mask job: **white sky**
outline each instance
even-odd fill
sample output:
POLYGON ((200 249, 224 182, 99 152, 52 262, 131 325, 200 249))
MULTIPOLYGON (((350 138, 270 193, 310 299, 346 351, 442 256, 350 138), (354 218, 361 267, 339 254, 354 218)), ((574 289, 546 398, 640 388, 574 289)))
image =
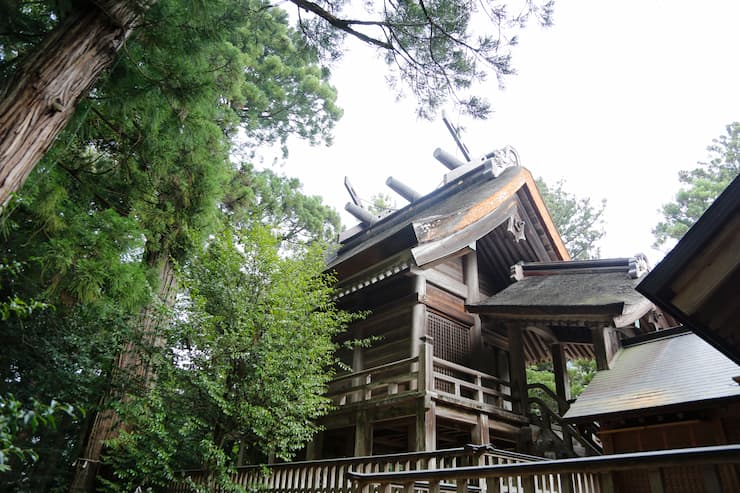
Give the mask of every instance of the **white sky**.
MULTIPOLYGON (((655 263, 666 253, 653 250, 651 229, 658 220, 657 208, 672 197, 678 187, 677 170, 692 168, 707 157, 706 147, 723 132, 725 125, 740 118, 740 23, 740 3, 736 0, 623 0, 619 2, 563 0, 557 1, 553 28, 545 29, 532 25, 522 33, 512 61, 519 74, 507 78, 505 91, 499 91, 494 80, 487 91, 495 112, 488 121, 470 121, 450 112, 451 121, 466 128, 462 138, 474 155, 509 145, 516 147, 525 168, 552 183, 563 177, 568 190, 596 201, 607 198, 606 237, 600 244, 602 257, 629 256, 642 251, 655 263)), ((431 122, 416 120, 412 98, 397 102, 385 82, 386 67, 365 47, 354 41, 342 62, 335 67, 332 80, 339 92, 339 103, 346 113, 336 128, 333 147, 310 147, 300 142, 291 142, 290 157, 280 171, 301 178, 306 193, 323 196, 326 202, 341 211, 349 198, 343 186, 343 176, 348 175, 359 195, 367 200, 378 191, 398 197, 383 184, 390 174, 424 194, 439 185, 446 169, 431 156, 437 146, 451 152, 458 152, 441 119, 431 122)), ((343 221, 348 228, 358 222, 344 212, 343 221)), ((406 203, 398 196, 399 207, 406 203)))

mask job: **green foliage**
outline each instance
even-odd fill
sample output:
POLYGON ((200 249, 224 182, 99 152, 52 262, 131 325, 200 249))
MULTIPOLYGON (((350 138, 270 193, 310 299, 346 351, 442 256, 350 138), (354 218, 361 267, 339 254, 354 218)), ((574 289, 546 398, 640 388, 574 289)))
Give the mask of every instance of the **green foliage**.
POLYGON ((6 395, 0 395, 0 472, 7 472, 11 470, 10 462, 13 457, 21 461, 29 459, 33 461, 37 460, 38 456, 32 448, 25 448, 17 445, 19 434, 24 433, 33 435, 42 427, 56 428, 56 421, 55 414, 62 412, 71 417, 75 417, 75 411, 73 407, 53 400, 47 405, 33 400, 31 406, 26 407, 11 394, 6 395))
POLYGON ((340 219, 335 210, 323 204, 319 196, 307 196, 302 193, 301 185, 298 179, 282 176, 269 169, 257 170, 250 164, 243 163, 231 177, 222 200, 222 208, 230 223, 236 227, 248 229, 259 224, 269 225, 283 246, 290 245, 300 245, 308 241, 333 241, 340 228, 340 219))
MULTIPOLYGON (((595 361, 586 359, 579 359, 577 360, 569 361, 567 367, 570 386, 571 399, 575 399, 580 395, 596 373, 596 365, 595 361)), ((556 392, 555 382, 552 364, 550 361, 530 366, 526 370, 527 384, 540 383, 544 385, 554 393, 556 392)), ((547 404, 550 409, 557 412, 558 408, 557 402, 546 393, 540 389, 531 389, 529 395, 540 399, 547 404)))
POLYGON ((8 80, 12 77, 23 54, 41 41, 46 33, 56 24, 57 20, 51 13, 54 9, 53 2, 46 2, 15 0, 0 0, 0 94, 3 94, 3 90, 8 80))
POLYGON ((385 215, 393 211, 399 209, 394 199, 390 195, 382 193, 377 193, 370 199, 369 211, 373 214, 380 216, 385 215))
MULTIPOLYGON (((157 294, 160 260, 173 258, 184 263, 222 223, 223 214, 218 205, 235 172, 228 157, 239 128, 244 129, 242 144, 283 143, 292 132, 318 143, 326 139, 340 112, 335 105, 336 91, 327 83, 328 71, 319 64, 315 50, 298 42, 298 32, 289 28, 284 13, 257 1, 213 2, 193 16, 193 2, 161 0, 146 13, 145 28, 129 41, 119 60, 79 106, 72 121, 1 219, 3 236, 0 258, 13 269, 0 272, 0 298, 19 310, 27 310, 18 300, 55 306, 55 310, 36 311, 22 319, 11 315, 0 327, 4 349, 0 356, 0 395, 12 393, 23 402, 59 400, 90 411, 85 420, 67 417, 18 445, 37 454, 39 461, 24 460, 2 479, 3 487, 19 491, 66 490, 73 462, 81 453, 85 434, 96 411, 118 406, 123 416, 137 415, 133 410, 121 408, 121 396, 129 394, 131 406, 141 397, 140 381, 116 369, 116 357, 125 343, 135 343, 141 353, 155 350, 142 343, 141 312, 157 294)), ((274 231, 296 227, 295 236, 286 239, 298 243, 329 234, 338 217, 315 198, 302 198, 299 183, 277 176, 255 194, 261 203, 274 203, 274 231), (280 201, 270 195, 285 195, 280 201)), ((163 443, 158 433, 135 438, 138 445, 151 451, 163 443)), ((18 56, 23 49, 12 33, 1 33, 0 50, 6 50, 16 41, 18 56)), ((163 398, 139 402, 151 418, 155 404, 173 398, 162 390, 163 398)), ((156 456, 144 452, 143 456, 153 458, 148 471, 156 478, 156 456)), ((17 60, 1 56, 2 71, 17 60)), ((190 458, 201 456, 188 452, 187 445, 176 450, 190 458)), ((39 18, 57 7, 53 5, 38 9, 39 18)), ((261 221, 265 214, 251 211, 254 221, 261 221)))
POLYGON ((460 0, 427 0, 416 2, 364 2, 364 16, 360 7, 349 2, 291 0, 298 8, 300 27, 310 41, 331 59, 341 56, 340 41, 344 35, 353 36, 378 49, 383 55, 391 70, 387 81, 401 93, 408 89, 419 101, 417 112, 422 117, 431 118, 445 101, 451 100, 464 111, 481 119, 490 115, 490 104, 483 98, 469 91, 474 82, 484 80, 490 72, 502 83, 503 77, 512 74, 510 48, 518 42, 513 30, 524 26, 529 18, 534 17, 544 25, 550 25, 553 5, 552 1, 528 1, 520 8, 489 1, 471 2, 460 0), (353 17, 347 17, 347 12, 352 12, 353 17))
POLYGON ((595 360, 579 359, 569 363, 568 369, 572 398, 577 398, 591 381, 596 373, 596 364, 595 360))
POLYGON ((706 162, 698 162, 699 166, 691 170, 684 170, 679 172, 679 180, 683 185, 676 194, 674 201, 663 205, 660 211, 663 216, 663 221, 659 222, 653 230, 655 238, 655 246, 658 247, 670 239, 679 240, 699 218, 719 195, 740 172, 740 123, 736 122, 726 125, 726 134, 714 139, 712 144, 707 148, 710 154, 710 160, 706 162))
MULTIPOLYGON (((94 412, 108 391, 113 361, 123 341, 132 337, 131 317, 149 300, 151 289, 148 271, 140 260, 144 244, 142 231, 134 217, 121 216, 100 198, 108 191, 91 187, 86 180, 76 178, 61 167, 42 164, 6 213, 1 254, 14 269, 2 273, 2 298, 14 297, 54 306, 53 310, 36 310, 26 317, 10 317, 0 325, 0 339, 4 342, 0 356, 0 395, 14 394, 20 402, 49 402, 54 400, 94 412)), ((39 429, 33 434, 21 433, 19 447, 32 450, 39 460, 17 459, 11 472, 4 474, 3 485, 16 491, 43 491, 65 487, 90 417, 73 417, 65 414, 58 419, 55 427, 39 429)), ((110 188, 118 187, 116 174, 107 173, 110 188)))
POLYGON ((605 234, 603 219, 603 215, 606 205, 606 200, 602 199, 600 206, 592 205, 590 197, 580 198, 564 189, 564 181, 558 181, 554 187, 549 185, 540 178, 537 178, 536 183, 558 231, 565 245, 573 259, 585 259, 598 258, 599 250, 596 244, 605 234))
POLYGON ((168 342, 157 370, 158 386, 149 393, 122 406, 121 411, 131 425, 113 444, 109 460, 114 465, 121 487, 129 491, 139 485, 164 484, 179 468, 205 466, 218 481, 226 481, 225 472, 239 461, 264 460, 268 454, 288 460, 316 432, 315 420, 329 409, 329 401, 322 396, 334 362, 335 345, 332 339, 353 317, 336 309, 332 301, 331 279, 323 274, 323 251, 316 245, 304 248, 300 255, 281 257, 278 241, 267 227, 255 226, 237 231, 227 230, 215 236, 204 250, 183 267, 182 282, 188 293, 179 306, 180 315, 168 334, 168 342))
POLYGON ((20 317, 28 317, 36 310, 49 308, 49 305, 32 299, 28 300, 22 299, 13 292, 12 286, 14 279, 22 269, 22 264, 16 261, 9 262, 5 261, 0 261, 0 293, 3 293, 3 298, 0 298, 0 321, 7 321, 11 316, 20 317), (10 288, 2 286, 5 284, 11 284, 10 288))

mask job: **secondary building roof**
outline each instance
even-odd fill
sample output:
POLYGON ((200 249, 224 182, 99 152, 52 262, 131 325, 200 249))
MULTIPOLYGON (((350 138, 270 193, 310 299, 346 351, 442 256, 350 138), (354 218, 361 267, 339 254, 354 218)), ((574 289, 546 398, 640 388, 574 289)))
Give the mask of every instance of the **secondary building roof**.
POLYGON ((634 289, 639 279, 635 279, 637 272, 630 265, 632 258, 582 261, 554 262, 543 264, 526 264, 514 267, 521 272, 519 281, 487 299, 467 306, 469 311, 503 319, 510 319, 556 321, 562 320, 579 321, 602 321, 620 327, 630 324, 642 316, 651 308, 652 304, 634 289))
POLYGON ((565 344, 566 357, 573 359, 594 358, 592 329, 598 327, 610 327, 623 328, 629 334, 651 330, 653 325, 663 326, 665 321, 652 317, 649 322, 640 327, 635 322, 649 314, 654 308, 653 304, 634 290, 635 285, 647 269, 647 265, 643 257, 570 261, 521 263, 512 267, 513 276, 517 281, 496 294, 480 302, 466 305, 467 311, 477 313, 488 319, 499 321, 522 329, 526 361, 530 363, 550 359, 549 345, 555 342, 565 344))
POLYGON ((563 417, 573 422, 590 421, 609 416, 642 415, 655 414, 662 411, 678 410, 683 407, 714 403, 719 400, 740 398, 740 386, 732 379, 740 375, 740 367, 693 333, 686 331, 671 330, 653 335, 647 341, 629 344, 619 353, 612 369, 598 372, 592 381, 563 417))

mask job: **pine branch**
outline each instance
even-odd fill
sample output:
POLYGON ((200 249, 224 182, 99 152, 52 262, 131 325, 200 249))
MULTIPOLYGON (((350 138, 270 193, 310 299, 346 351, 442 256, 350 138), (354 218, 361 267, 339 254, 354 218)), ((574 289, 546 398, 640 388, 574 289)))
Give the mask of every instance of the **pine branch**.
POLYGON ((311 12, 327 21, 331 25, 369 44, 374 45, 389 50, 393 50, 394 46, 387 42, 367 35, 352 28, 351 25, 371 25, 382 26, 381 21, 364 21, 341 19, 337 17, 317 4, 306 0, 289 0, 301 9, 311 12))

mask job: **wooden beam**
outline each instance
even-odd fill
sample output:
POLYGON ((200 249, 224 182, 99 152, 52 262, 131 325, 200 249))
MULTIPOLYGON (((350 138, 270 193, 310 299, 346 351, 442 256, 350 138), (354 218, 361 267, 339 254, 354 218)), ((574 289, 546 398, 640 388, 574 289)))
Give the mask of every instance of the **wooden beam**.
POLYGON ((552 357, 553 369, 555 377, 556 393, 562 400, 559 404, 559 411, 562 417, 568 410, 567 402, 571 397, 569 378, 567 367, 567 359, 565 353, 563 344, 551 344, 550 351, 552 357))
POLYGON ((372 425, 370 422, 366 411, 360 409, 356 416, 354 457, 361 457, 372 455, 372 425))
POLYGON ((524 353, 522 329, 512 326, 507 327, 509 342, 509 359, 511 384, 513 397, 514 411, 521 414, 526 414, 528 406, 528 402, 526 372, 526 363, 524 353))
POLYGON ((457 280, 448 275, 433 268, 424 270, 418 269, 414 269, 411 271, 423 272, 423 274, 427 279, 428 282, 462 298, 466 298, 468 295, 468 285, 457 280))

